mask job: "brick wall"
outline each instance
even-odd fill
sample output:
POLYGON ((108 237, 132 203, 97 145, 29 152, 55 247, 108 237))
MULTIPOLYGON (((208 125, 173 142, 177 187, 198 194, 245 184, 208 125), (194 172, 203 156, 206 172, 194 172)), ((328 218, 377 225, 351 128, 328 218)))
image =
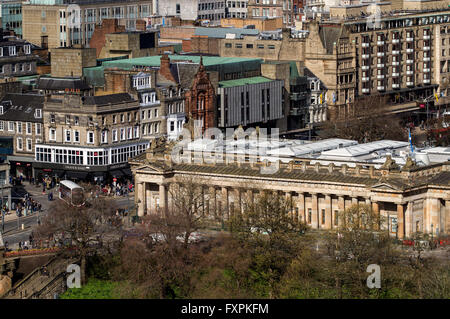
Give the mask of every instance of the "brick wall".
POLYGON ((193 36, 191 39, 191 51, 197 53, 201 53, 219 55, 219 39, 215 38, 210 38, 206 36, 193 36))
POLYGON ((174 41, 178 40, 178 42, 180 42, 184 39, 189 39, 193 36, 195 32, 195 28, 193 27, 162 27, 160 30, 160 40, 162 41, 167 40, 174 41))
MULTIPOLYGON (((105 44, 106 34, 110 33, 119 32, 125 32, 125 26, 119 25, 118 19, 103 19, 101 26, 96 26, 93 34, 89 44, 91 48, 95 48, 97 58, 100 54, 101 50, 105 44)), ((136 22, 136 26, 139 24, 136 22)))

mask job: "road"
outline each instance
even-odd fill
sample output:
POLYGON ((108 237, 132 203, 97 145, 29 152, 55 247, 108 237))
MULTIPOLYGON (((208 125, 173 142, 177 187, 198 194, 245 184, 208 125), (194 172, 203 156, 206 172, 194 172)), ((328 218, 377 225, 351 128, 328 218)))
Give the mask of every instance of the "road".
MULTIPOLYGON (((34 213, 33 215, 25 217, 23 216, 19 218, 19 222, 16 217, 16 219, 8 221, 4 223, 4 231, 2 231, 4 242, 8 242, 8 247, 11 249, 17 249, 19 241, 28 241, 33 227, 37 225, 38 217, 42 219, 42 218, 46 213, 51 204, 48 200, 47 194, 42 194, 42 188, 33 186, 26 183, 24 187, 15 187, 12 192, 12 198, 23 198, 27 192, 35 200, 42 204, 42 213, 34 213), (24 228, 22 231, 22 223, 24 228)), ((115 202, 118 208, 129 209, 133 209, 134 203, 134 193, 132 193, 128 196, 124 196, 107 199, 115 202)), ((59 199, 55 197, 55 191, 53 191, 54 195, 54 201, 59 199)))

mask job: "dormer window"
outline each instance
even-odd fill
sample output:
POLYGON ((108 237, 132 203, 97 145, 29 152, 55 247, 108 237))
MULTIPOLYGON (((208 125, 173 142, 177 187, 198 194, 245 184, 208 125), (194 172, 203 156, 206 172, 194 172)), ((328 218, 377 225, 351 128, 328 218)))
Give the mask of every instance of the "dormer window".
POLYGON ((146 89, 151 87, 151 83, 150 74, 140 73, 133 77, 133 87, 138 90, 142 89, 146 89))
POLYGON ((31 54, 31 45, 24 45, 24 50, 25 54, 31 54))
POLYGON ((42 118, 42 110, 40 109, 36 109, 35 112, 35 118, 42 118))
POLYGON ((0 106, 0 114, 1 114, 5 113, 3 111, 3 106, 0 106))
POLYGON ((3 47, 0 47, 0 56, 3 56, 3 47))
POLYGON ((16 54, 16 46, 11 46, 7 47, 9 48, 9 56, 15 56, 16 54))

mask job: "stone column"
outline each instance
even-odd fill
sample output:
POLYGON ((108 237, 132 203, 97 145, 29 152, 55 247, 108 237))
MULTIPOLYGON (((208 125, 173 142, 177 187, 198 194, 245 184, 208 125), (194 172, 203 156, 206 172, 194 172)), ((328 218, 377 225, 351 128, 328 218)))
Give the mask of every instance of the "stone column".
POLYGON ((136 202, 140 201, 140 203, 136 205, 138 205, 138 216, 143 216, 145 215, 146 199, 146 184, 145 182, 141 182, 137 184, 137 187, 136 194, 138 197, 136 200, 136 202))
POLYGON ((254 200, 254 196, 253 191, 254 190, 250 189, 248 190, 247 191, 247 198, 248 204, 253 204, 254 200))
POLYGON ((332 222, 333 224, 332 217, 332 200, 330 195, 325 195, 325 226, 324 224, 325 229, 332 229, 332 222))
POLYGON ((450 200, 446 200, 445 203, 445 211, 444 215, 445 231, 446 234, 450 234, 450 200))
POLYGON ((397 219, 398 219, 397 223, 397 227, 398 231, 397 230, 398 237, 399 239, 403 239, 405 234, 404 223, 404 208, 403 204, 397 204, 397 219))
POLYGON ((410 237, 413 232, 413 202, 408 202, 407 207, 405 213, 405 237, 408 238, 410 237))
POLYGON ((305 197, 304 193, 299 193, 298 199, 299 215, 304 223, 307 223, 307 221, 305 213, 305 197))
POLYGON ((240 213, 238 214, 242 214, 242 196, 241 191, 238 187, 235 191, 236 201, 235 201, 237 205, 236 205, 235 209, 235 213, 238 212, 240 213))
MULTIPOLYGON (((214 213, 214 216, 217 217, 217 213, 216 196, 216 191, 215 187, 211 187, 209 188, 210 196, 210 210, 212 209, 214 213)), ((210 214, 211 212, 207 213, 210 214)))
MULTIPOLYGON (((375 216, 378 218, 380 217, 379 214, 380 214, 379 209, 379 203, 376 201, 372 201, 372 210, 375 216)), ((378 228, 377 228, 379 231, 381 224, 380 226, 380 222, 378 224, 378 228)))
POLYGON ((319 229, 319 225, 318 206, 318 197, 316 193, 310 195, 312 195, 312 227, 315 228, 319 229))
POLYGON ((228 188, 226 187, 222 187, 222 194, 224 205, 223 210, 221 213, 223 217, 229 219, 229 195, 228 188))
POLYGON ((338 211, 339 209, 338 225, 339 227, 343 226, 344 220, 343 215, 342 217, 344 210, 345 212, 345 200, 344 196, 339 196, 338 199, 338 211))
POLYGON ((166 212, 168 207, 167 200, 167 184, 162 183, 160 184, 159 185, 159 205, 161 209, 161 211, 165 213, 166 212))
POLYGON ((440 203, 439 199, 435 198, 432 198, 431 201, 431 211, 430 218, 429 219, 431 223, 429 227, 430 227, 431 232, 435 235, 436 235, 436 228, 440 228, 439 229, 441 232, 440 222, 439 224, 440 203), (431 225, 433 225, 433 228, 431 228, 431 225))
POLYGON ((287 204, 288 202, 289 208, 288 215, 291 219, 292 218, 293 212, 292 198, 292 194, 291 192, 287 192, 285 193, 287 204))

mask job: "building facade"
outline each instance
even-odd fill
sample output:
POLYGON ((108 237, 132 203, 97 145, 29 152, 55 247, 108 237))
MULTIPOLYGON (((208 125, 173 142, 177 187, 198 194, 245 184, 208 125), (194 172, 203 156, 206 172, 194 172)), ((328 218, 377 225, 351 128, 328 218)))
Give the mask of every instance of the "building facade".
POLYGON ((114 177, 129 176, 127 159, 143 152, 148 146, 150 142, 141 140, 140 129, 139 103, 127 93, 114 94, 98 96, 81 96, 77 94, 55 94, 46 96, 44 104, 44 123, 45 137, 41 144, 36 145, 35 156, 37 175, 50 172, 55 175, 78 179, 83 179, 91 177, 103 179, 114 177))
POLYGON ((22 38, 22 2, 24 1, 18 0, 3 0, 0 2, 1 10, 1 18, 2 28, 5 29, 13 30, 16 35, 20 38, 22 38))
POLYGON ((23 33, 23 38, 39 46, 44 41, 48 42, 48 48, 64 47, 68 47, 78 44, 87 46, 93 34, 96 25, 100 24, 103 19, 119 19, 121 24, 128 30, 136 30, 136 21, 140 19, 145 19, 152 14, 152 1, 122 0, 103 0, 99 1, 85 0, 70 1, 68 0, 32 0, 22 5, 23 25, 22 24, 23 33))
MULTIPOLYGON (((135 200, 140 216, 154 213, 171 207, 170 185, 187 178, 204 185, 204 214, 219 221, 226 220, 243 209, 243 198, 249 198, 262 191, 272 191, 287 197, 292 203, 290 215, 314 229, 335 230, 342 224, 338 214, 356 203, 370 205, 375 213, 381 215, 383 222, 381 227, 400 239, 411 237, 416 232, 439 234, 448 234, 450 230, 450 162, 417 168, 405 167, 401 170, 389 158, 379 170, 372 167, 364 168, 359 165, 353 167, 315 164, 311 165, 304 159, 300 165, 292 161, 286 165, 281 163, 275 174, 261 174, 261 167, 265 166, 264 162, 217 164, 205 164, 189 160, 194 154, 186 155, 184 162, 172 161, 170 148, 151 149, 130 161, 136 184, 135 200)), ((202 159, 201 153, 197 159, 202 159)))
POLYGON ((8 157, 11 167, 12 176, 22 176, 26 178, 33 176, 33 170, 32 172, 35 145, 42 143, 44 137, 43 116, 43 107, 44 97, 40 95, 16 93, 9 93, 4 96, 0 102, 0 137, 11 138, 13 147, 12 155, 8 157))
POLYGON ((36 75, 37 71, 37 57, 32 54, 32 44, 26 41, 19 39, 14 36, 6 36, 1 29, 0 36, 0 79, 7 78, 12 78, 22 76, 36 75))
POLYGON ((217 123, 219 128, 236 127, 242 125, 243 127, 252 126, 276 127, 276 121, 284 117, 284 105, 285 101, 284 94, 284 84, 282 80, 272 80, 261 76, 255 77, 224 81, 219 82, 218 95, 218 118, 217 123))

